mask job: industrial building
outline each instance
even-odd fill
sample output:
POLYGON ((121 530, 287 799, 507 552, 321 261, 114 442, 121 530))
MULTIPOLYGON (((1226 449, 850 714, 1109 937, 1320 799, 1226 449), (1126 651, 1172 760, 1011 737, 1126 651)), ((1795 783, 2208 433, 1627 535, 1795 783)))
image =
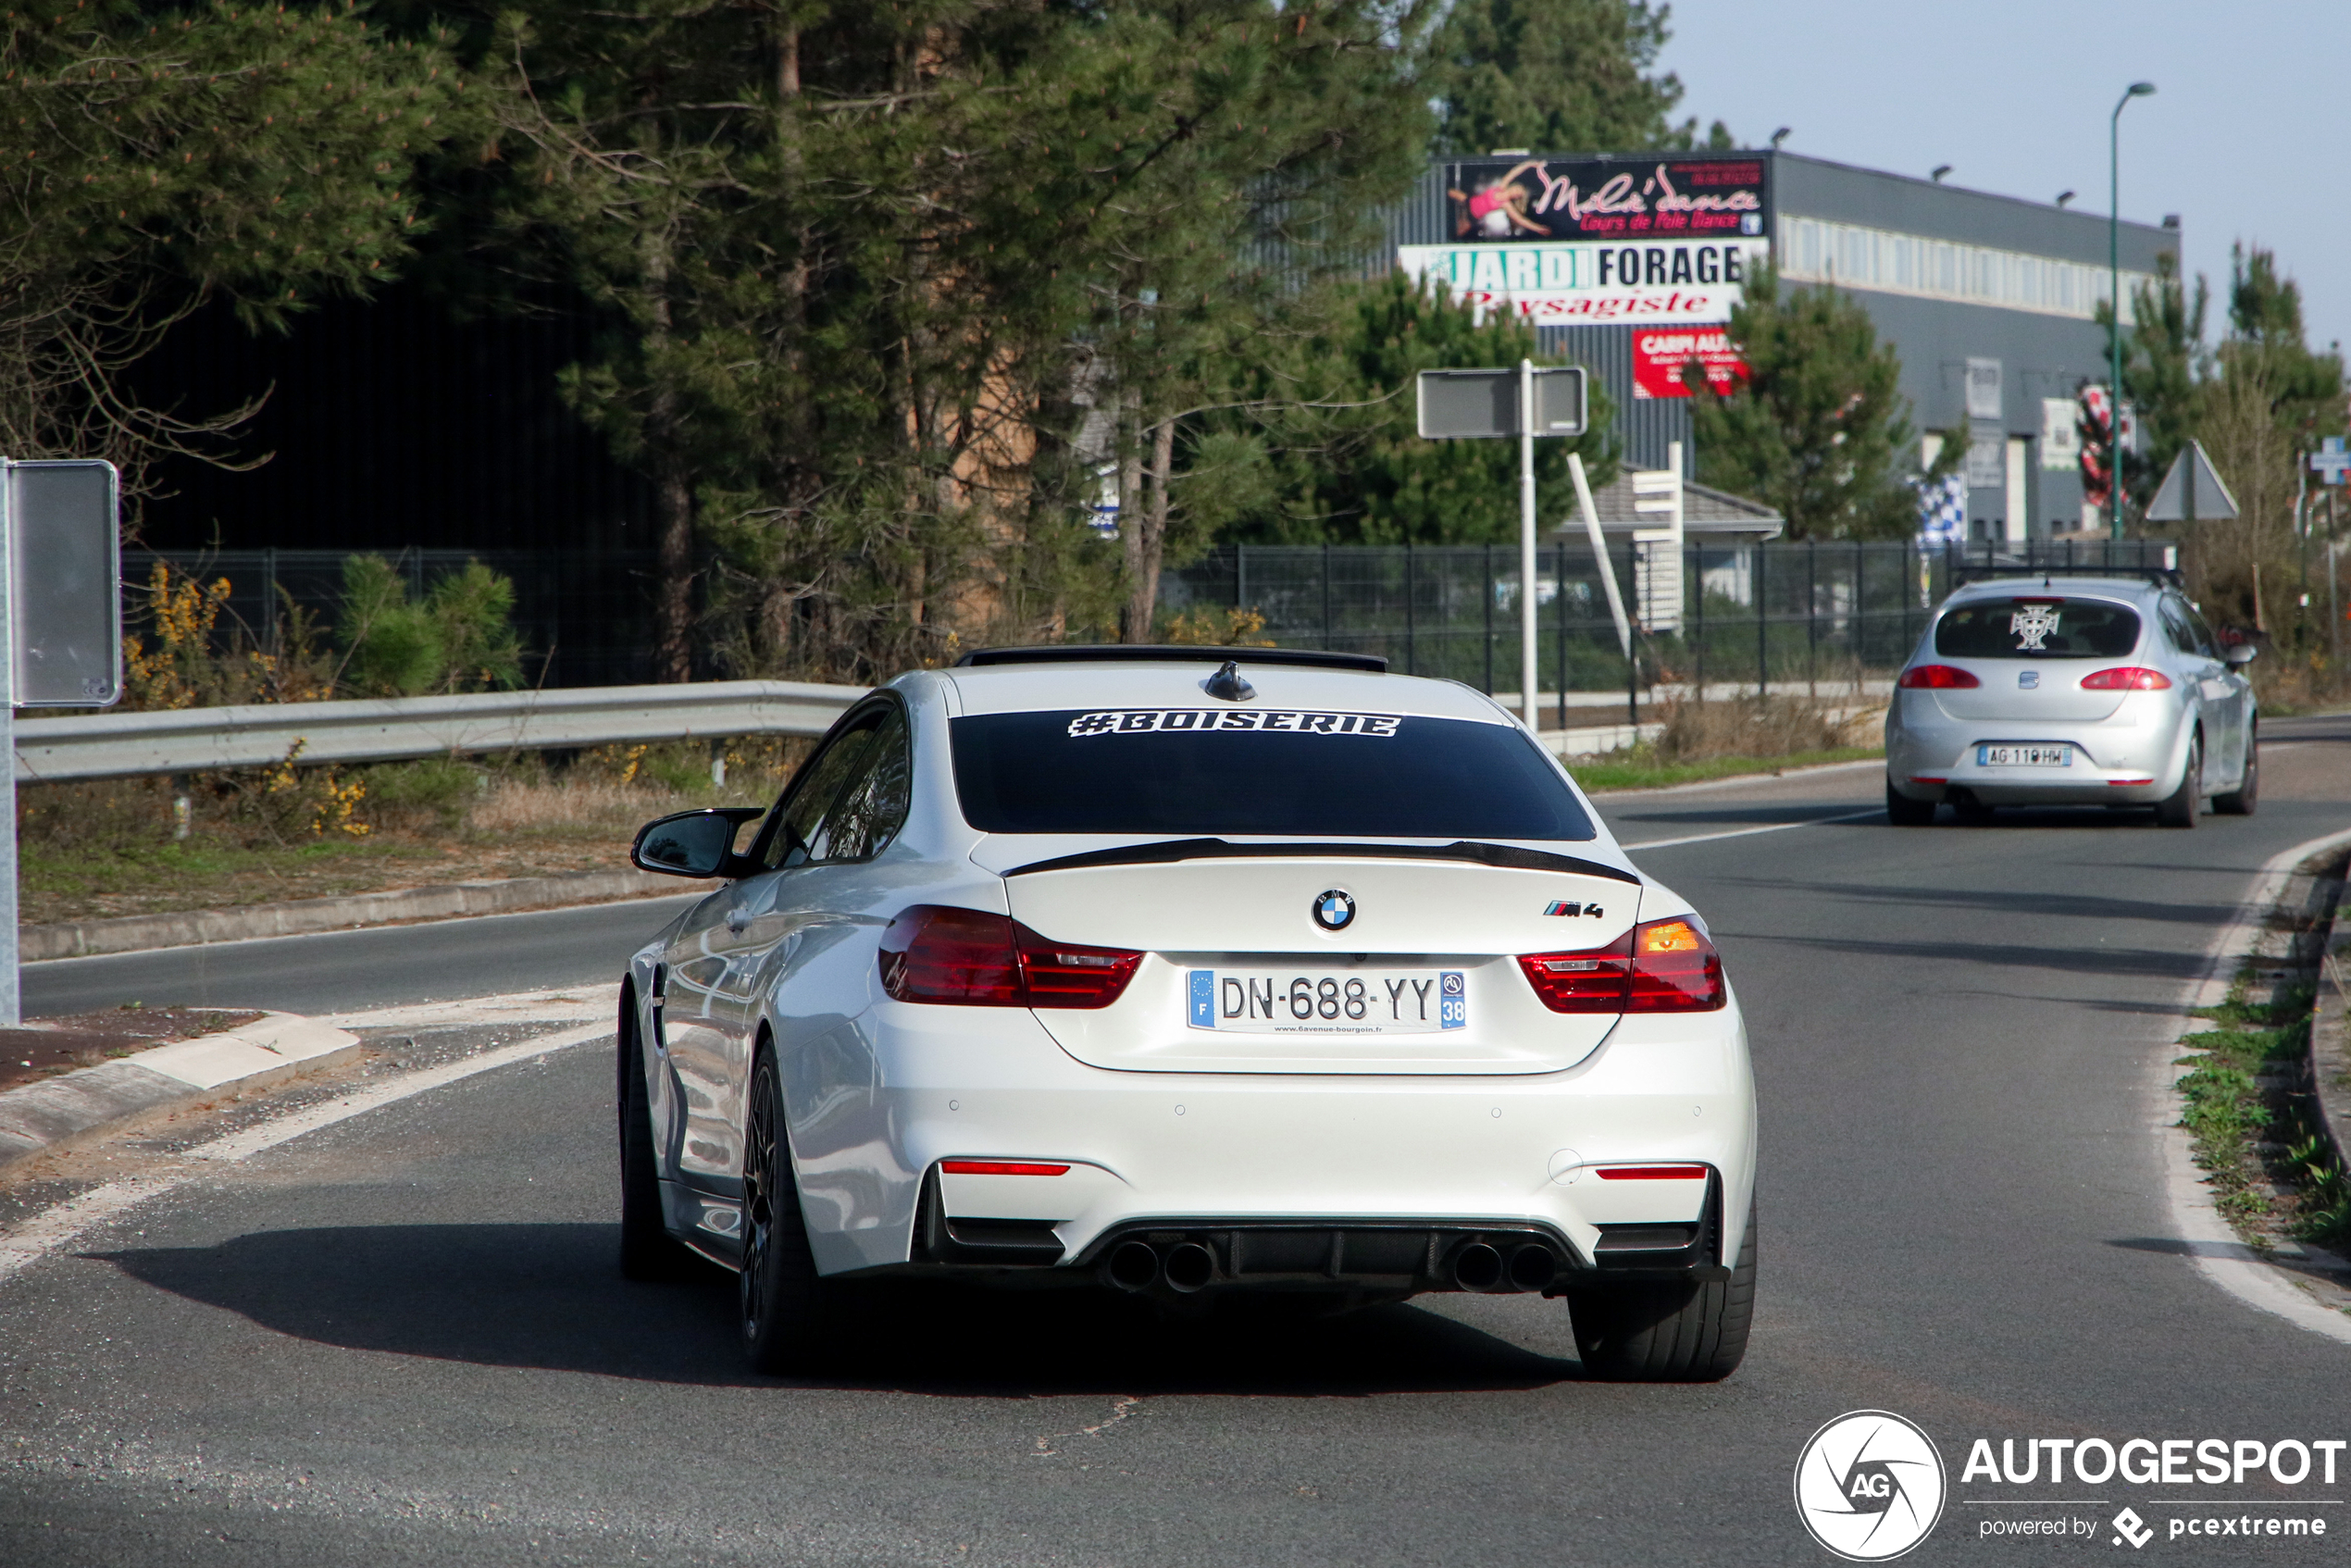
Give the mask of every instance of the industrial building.
MULTIPOLYGON (((1749 268, 1767 258, 1787 285, 1832 285, 1851 292, 1901 359, 1901 385, 1921 432, 1966 429, 1964 538, 2020 541, 2100 529, 2097 516, 2084 516, 2076 414, 2082 389, 2107 382, 2108 342, 2094 314, 2108 295, 2108 224, 2106 217, 1768 149, 1745 152, 1543 156, 1517 152, 1436 162, 1389 223, 1392 264, 1490 308, 1513 310, 1536 324, 1545 348, 1588 367, 1611 397, 1627 463, 1656 469, 1677 440, 1692 476, 1698 460, 1681 369, 1695 357, 1721 387, 1737 369, 1726 328, 1749 268)), ((2179 255, 2178 220, 2118 227, 2124 309, 2165 254, 2179 255)))

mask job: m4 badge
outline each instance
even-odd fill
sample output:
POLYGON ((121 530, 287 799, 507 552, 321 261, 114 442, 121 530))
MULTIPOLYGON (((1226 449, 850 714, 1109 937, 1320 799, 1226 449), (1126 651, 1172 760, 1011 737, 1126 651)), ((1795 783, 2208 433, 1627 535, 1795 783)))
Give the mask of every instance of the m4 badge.
POLYGON ((1604 917, 1603 907, 1596 903, 1578 903, 1573 901, 1549 902, 1544 913, 1548 915, 1574 917, 1583 915, 1598 918, 1604 917))

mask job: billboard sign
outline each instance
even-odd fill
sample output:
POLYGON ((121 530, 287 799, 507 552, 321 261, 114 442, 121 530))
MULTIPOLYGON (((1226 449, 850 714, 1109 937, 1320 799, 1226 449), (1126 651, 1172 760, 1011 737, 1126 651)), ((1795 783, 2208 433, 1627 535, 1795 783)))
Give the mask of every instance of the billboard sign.
POLYGON ((1461 243, 1528 243, 1573 240, 1768 239, 1771 233, 1767 162, 1757 156, 1654 155, 1629 157, 1583 158, 1495 157, 1450 161, 1444 165, 1452 238, 1461 243))
POLYGON ((1722 325, 1635 330, 1632 335, 1635 399, 1686 398, 1692 394, 1684 374, 1693 360, 1699 364, 1711 392, 1727 397, 1748 374, 1748 369, 1722 325))
POLYGON ((1498 158, 1458 160, 1443 164, 1450 238, 1446 243, 1400 245, 1397 263, 1414 279, 1441 280, 1455 297, 1545 324, 1726 322, 1749 268, 1770 256, 1767 164, 1758 157, 1665 156, 1629 158, 1498 158))

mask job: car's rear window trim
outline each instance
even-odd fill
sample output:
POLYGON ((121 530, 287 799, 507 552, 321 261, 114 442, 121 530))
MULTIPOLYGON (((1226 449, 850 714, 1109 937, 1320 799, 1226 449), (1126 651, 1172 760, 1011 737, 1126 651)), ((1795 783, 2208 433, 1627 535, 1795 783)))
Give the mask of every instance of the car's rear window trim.
POLYGON ((1642 880, 1636 874, 1601 863, 1511 845, 1466 840, 1442 845, 1416 845, 1352 841, 1293 841, 1238 842, 1213 837, 1167 840, 1088 852, 1026 864, 1002 873, 1007 877, 1044 872, 1119 865, 1165 864, 1211 859, 1300 857, 1431 860, 1472 863, 1501 868, 1547 871, 1592 876, 1639 886, 1642 880))

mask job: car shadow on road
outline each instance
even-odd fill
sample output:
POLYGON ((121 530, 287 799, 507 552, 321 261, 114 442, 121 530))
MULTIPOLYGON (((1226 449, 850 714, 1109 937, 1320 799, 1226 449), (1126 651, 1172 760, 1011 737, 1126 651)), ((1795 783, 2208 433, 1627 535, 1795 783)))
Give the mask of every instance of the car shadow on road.
MULTIPOLYGON (((770 1382, 744 1372, 735 1336, 735 1276, 703 1264, 673 1284, 630 1284, 616 1272, 616 1226, 599 1224, 482 1224, 325 1227, 254 1232, 210 1247, 131 1249, 92 1254, 151 1287, 239 1315, 271 1332, 350 1350, 682 1384, 757 1385, 770 1382)), ((840 1351, 811 1386, 1016 1398, 1085 1392, 1328 1396, 1530 1389, 1580 1377, 1576 1362, 1533 1351, 1441 1314, 1399 1302, 1337 1316, 1306 1317, 1270 1307, 1163 1317, 1144 1301, 1090 1288, 994 1291, 926 1282, 887 1282, 856 1288, 840 1351)), ((1565 1330, 1565 1305, 1532 1300, 1551 1313, 1565 1330)))

